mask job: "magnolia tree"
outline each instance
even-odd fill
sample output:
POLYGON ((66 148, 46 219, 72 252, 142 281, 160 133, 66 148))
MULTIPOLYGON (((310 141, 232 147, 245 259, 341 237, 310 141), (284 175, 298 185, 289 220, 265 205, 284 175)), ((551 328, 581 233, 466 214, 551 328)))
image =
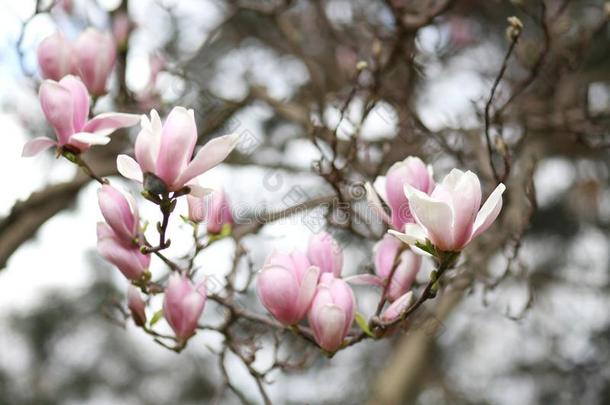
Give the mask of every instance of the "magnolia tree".
MULTIPOLYGON (((518 254, 519 242, 534 208, 532 182, 535 153, 526 148, 528 125, 515 99, 523 94, 523 101, 548 57, 554 19, 566 14, 570 4, 514 5, 514 13, 527 17, 544 33, 545 46, 533 54, 534 62, 522 62, 522 78, 506 78, 525 28, 520 18, 504 14, 503 60, 494 68, 485 99, 478 107, 479 127, 431 129, 424 124, 410 98, 424 51, 416 46, 419 31, 431 26, 447 26, 457 49, 478 40, 451 13, 453 7, 467 8, 477 2, 430 1, 413 11, 408 2, 394 1, 369 6, 371 13, 382 17, 368 26, 371 36, 346 37, 348 30, 332 12, 311 4, 300 11, 305 17, 297 23, 292 1, 232 5, 224 23, 244 12, 269 17, 277 38, 266 38, 286 45, 284 51, 301 62, 308 75, 301 94, 278 100, 261 85, 251 85, 245 98, 235 101, 221 99, 224 108, 207 116, 201 100, 185 97, 174 102, 163 100, 155 85, 161 71, 189 83, 202 60, 201 53, 173 61, 171 52, 151 58, 149 84, 137 94, 128 88, 125 78, 130 36, 134 29, 125 0, 111 15, 106 26, 83 28, 73 40, 60 30, 38 42, 36 54, 41 80, 36 82, 41 110, 55 137, 38 137, 24 144, 23 157, 32 157, 50 148, 62 164, 73 164, 98 185, 97 202, 104 221, 89 226, 97 231, 97 252, 125 277, 124 315, 159 345, 180 354, 200 330, 221 334, 224 344, 219 353, 225 388, 244 398, 227 373, 223 360, 229 351, 240 359, 256 382, 263 402, 270 403, 266 377, 271 371, 306 367, 307 362, 281 358, 279 348, 290 335, 328 359, 365 341, 392 339, 401 331, 417 328, 414 317, 447 291, 462 291, 476 280, 469 268, 483 263, 498 252, 508 251, 513 260, 518 254), (310 169, 327 184, 327 194, 299 202, 278 211, 265 211, 254 216, 237 215, 234 209, 245 196, 205 184, 197 178, 222 163, 247 162, 264 166, 265 158, 258 158, 248 130, 223 131, 222 123, 253 101, 265 102, 280 120, 295 125, 319 152, 310 169), (269 249, 261 266, 250 263, 244 238, 255 235, 267 224, 317 208, 323 207, 325 229, 316 229, 308 244, 289 250, 269 249), (220 240, 233 239, 234 253, 223 258, 234 263, 227 276, 201 276, 196 258, 220 240), (368 118, 391 110, 397 133, 391 140, 369 140, 360 136, 368 118), (332 62, 325 51, 315 51, 297 37, 312 35, 314 20, 323 17, 319 41, 335 41, 332 62), (340 239, 356 238, 372 266, 350 267, 340 239), (275 348, 274 360, 264 370, 253 364, 261 345, 253 338, 264 335, 274 337, 262 343, 275 348), (192 236, 186 257, 167 254, 173 240, 186 240, 171 233, 180 231, 192 236), (359 294, 375 294, 375 308, 360 304, 359 294), (134 195, 120 187, 117 174, 133 182, 134 195), (157 206, 157 216, 141 217, 139 206, 157 206), (221 310, 222 322, 210 322, 218 313, 207 310, 211 302, 221 310), (245 305, 240 298, 256 295, 261 306, 245 305), (188 211, 178 212, 178 201, 185 200, 188 211), (509 195, 511 215, 502 207, 509 195), (162 307, 155 305, 154 296, 162 296, 162 307), (171 334, 163 332, 163 321, 173 330, 171 334), (177 231, 171 223, 186 223, 177 231), (504 226, 494 225, 500 217, 504 226), (335 118, 327 117, 331 107, 335 118)), ((46 13, 71 2, 46 8, 39 4, 35 13, 46 13)), ((607 21, 603 12, 593 29, 598 29, 607 21)), ((594 141, 576 133, 577 141, 586 144, 594 141)))

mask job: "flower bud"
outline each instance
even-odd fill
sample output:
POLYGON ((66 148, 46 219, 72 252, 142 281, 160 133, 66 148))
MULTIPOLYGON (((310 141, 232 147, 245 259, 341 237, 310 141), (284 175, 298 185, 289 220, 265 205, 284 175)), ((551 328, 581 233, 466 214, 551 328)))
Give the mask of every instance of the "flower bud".
POLYGON ((257 279, 257 290, 260 301, 271 314, 280 322, 285 325, 293 325, 298 323, 307 313, 314 295, 320 271, 317 267, 309 265, 303 254, 295 254, 289 255, 277 253, 273 253, 267 260, 257 279))
POLYGON ((127 279, 135 281, 139 280, 146 275, 150 262, 150 256, 142 254, 137 245, 127 244, 116 235, 110 226, 105 223, 98 223, 97 234, 98 239, 97 246, 98 253, 107 260, 118 268, 127 279))
POLYGON ((146 323, 146 315, 145 310, 146 304, 137 288, 132 285, 129 285, 128 290, 128 308, 130 311, 133 320, 136 325, 140 326, 144 326, 146 323))
POLYGON ((170 276, 166 290, 163 305, 163 312, 165 318, 181 343, 184 344, 189 338, 195 334, 199 319, 204 309, 207 297, 204 283, 201 283, 196 286, 185 276, 175 273, 170 276))
POLYGON ((324 273, 318 286, 309 311, 308 319, 314 333, 314 337, 317 343, 325 350, 329 352, 334 352, 340 347, 348 333, 355 317, 355 298, 352 289, 345 281, 334 277, 332 273, 324 273))
POLYGON ((397 299, 381 314, 381 318, 383 321, 390 322, 395 320, 400 317, 404 310, 408 308, 411 304, 413 299, 413 294, 411 290, 397 299))
POLYGON ((138 224, 139 219, 136 205, 133 199, 129 200, 128 197, 110 185, 103 185, 98 191, 98 201, 103 217, 114 232, 121 240, 128 244, 137 236, 138 224))
POLYGON ((320 268, 321 273, 331 273, 340 278, 343 264, 343 253, 336 240, 329 234, 325 232, 321 232, 310 239, 307 256, 312 265, 314 265, 320 268))
POLYGON ((87 28, 77 39, 74 46, 75 62, 79 75, 91 94, 98 96, 102 95, 106 93, 106 83, 113 69, 116 58, 116 47, 114 39, 110 34, 101 32, 93 28, 87 28))
POLYGON ((207 221, 207 232, 211 234, 219 234, 225 225, 232 225, 234 222, 229 202, 223 190, 218 190, 204 197, 197 197, 190 195, 187 196, 189 219, 194 222, 198 222, 207 221))
MULTIPOLYGON (((401 254, 391 279, 387 292, 387 296, 388 300, 393 301, 397 299, 410 289, 421 266, 421 257, 413 253, 410 249, 406 249, 401 254)), ((398 254, 401 245, 400 241, 390 235, 385 235, 383 239, 374 246, 374 254, 375 270, 378 276, 385 280, 390 276, 398 254)))
POLYGON ((72 46, 68 40, 61 33, 57 32, 45 38, 39 45, 37 49, 37 57, 40 70, 43 78, 58 81, 73 71, 73 59, 72 46))
POLYGON ((404 190, 405 185, 408 184, 417 189, 427 194, 433 191, 434 185, 430 170, 419 158, 409 156, 404 161, 394 164, 388 171, 386 177, 386 183, 385 187, 387 202, 391 210, 391 221, 394 228, 400 230, 404 229, 404 224, 414 222, 404 190))

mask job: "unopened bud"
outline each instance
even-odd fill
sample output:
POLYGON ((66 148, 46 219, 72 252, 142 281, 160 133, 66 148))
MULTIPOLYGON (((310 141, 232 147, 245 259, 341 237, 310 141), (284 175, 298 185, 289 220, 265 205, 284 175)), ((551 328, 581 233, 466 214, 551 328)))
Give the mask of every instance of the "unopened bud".
POLYGON ((506 32, 507 38, 511 41, 515 41, 520 35, 524 27, 523 24, 520 19, 515 16, 512 16, 507 19, 509 25, 506 30, 506 32))

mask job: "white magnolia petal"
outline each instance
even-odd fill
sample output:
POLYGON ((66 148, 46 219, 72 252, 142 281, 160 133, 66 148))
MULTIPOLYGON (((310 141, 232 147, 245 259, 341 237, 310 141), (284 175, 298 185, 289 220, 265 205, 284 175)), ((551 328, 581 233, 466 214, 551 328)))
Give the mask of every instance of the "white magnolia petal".
POLYGON ((409 202, 411 210, 418 224, 425 229, 427 237, 433 243, 442 250, 453 250, 453 213, 451 207, 445 203, 434 199, 422 192, 406 184, 405 192, 409 202))
POLYGON ((209 194, 213 193, 215 190, 213 189, 202 187, 196 184, 189 184, 188 186, 190 189, 190 195, 198 198, 202 198, 209 194))
POLYGON ((110 141, 110 137, 94 133, 84 132, 74 133, 70 138, 69 142, 75 141, 90 145, 107 145, 110 141))
POLYGON ((473 232, 472 239, 479 235, 491 226, 499 214, 503 205, 502 194, 506 190, 506 186, 501 182, 490 195, 479 211, 476 218, 473 228, 473 232))
POLYGON ((141 183, 143 182, 143 174, 141 168, 135 160, 129 156, 122 154, 117 157, 117 168, 120 174, 125 177, 141 183))

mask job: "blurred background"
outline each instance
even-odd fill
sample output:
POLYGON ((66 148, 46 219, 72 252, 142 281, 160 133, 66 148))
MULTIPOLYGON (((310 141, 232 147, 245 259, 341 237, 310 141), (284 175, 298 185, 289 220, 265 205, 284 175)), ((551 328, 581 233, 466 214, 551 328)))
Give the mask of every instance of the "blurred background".
MULTIPOLYGON (((23 144, 33 136, 53 135, 38 105, 36 48, 42 39, 59 29, 71 40, 89 25, 115 33, 119 55, 109 94, 97 100, 95 111, 168 112, 174 104, 194 108, 201 142, 227 132, 240 132, 242 140, 227 162, 201 177, 201 184, 228 192, 238 224, 252 219, 257 213, 283 209, 333 192, 351 208, 324 207, 277 221, 241 238, 250 271, 257 270, 272 249, 304 249, 310 236, 325 228, 340 241, 346 258, 344 275, 371 271, 373 243, 384 234, 380 224, 357 220, 367 208, 361 186, 411 154, 434 165, 437 181, 453 167, 474 170, 481 178, 486 196, 500 179, 508 185, 503 213, 495 225, 469 248, 437 299, 427 304, 422 314, 389 339, 358 344, 329 359, 286 335, 280 353, 295 364, 270 372, 264 382, 273 404, 315 404, 610 404, 610 120, 610 5, 597 0, 393 0, 253 1, 161 0, 96 0, 22 1, 0 0, 0 185, 0 404, 128 404, 263 403, 254 378, 236 355, 215 355, 222 343, 214 332, 200 331, 181 355, 165 349, 121 317, 127 282, 95 253, 95 221, 100 220, 95 185, 79 175, 74 167, 50 153, 29 159, 20 157, 23 144), (520 28, 506 19, 517 15, 524 27, 520 28), (226 388, 228 380, 243 397, 226 388)), ((227 237, 197 257, 202 274, 220 279, 231 269, 235 241, 227 237)), ((86 156, 101 173, 116 176, 114 158, 119 151, 130 151, 136 130, 119 132, 108 147, 94 149, 86 156)), ((241 333, 257 340, 255 367, 267 368, 274 337, 244 324, 241 333)), ((189 250, 189 229, 178 221, 173 225, 171 254, 180 255, 189 250)), ((359 311, 371 314, 378 299, 374 291, 362 287, 357 290, 359 311)), ((264 314, 251 287, 240 299, 242 304, 264 314)), ((202 320, 213 323, 221 314, 209 302, 202 320)), ((142 201, 142 216, 155 220, 155 207, 142 201)), ((137 193, 136 185, 113 176, 111 180, 137 193)), ((154 262, 153 274, 164 266, 154 262)))

